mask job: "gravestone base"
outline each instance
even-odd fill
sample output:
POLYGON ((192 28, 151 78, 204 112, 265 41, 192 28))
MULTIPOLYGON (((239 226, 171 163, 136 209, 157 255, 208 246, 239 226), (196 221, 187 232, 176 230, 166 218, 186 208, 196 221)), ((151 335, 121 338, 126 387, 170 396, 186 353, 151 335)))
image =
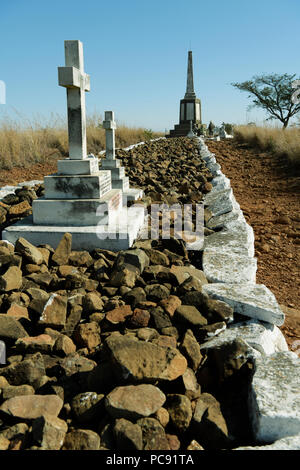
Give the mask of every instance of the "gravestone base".
POLYGON ((134 242, 137 238, 140 231, 144 228, 145 220, 145 210, 144 206, 135 206, 128 211, 124 208, 116 213, 116 217, 110 220, 107 226, 101 224, 89 226, 70 226, 38 225, 34 224, 32 216, 28 216, 15 224, 8 227, 2 232, 2 239, 15 244, 19 237, 23 237, 31 243, 36 246, 44 244, 48 244, 55 249, 58 245, 63 235, 68 232, 72 235, 72 250, 85 250, 90 251, 96 248, 106 249, 113 251, 125 250, 131 247, 134 242))

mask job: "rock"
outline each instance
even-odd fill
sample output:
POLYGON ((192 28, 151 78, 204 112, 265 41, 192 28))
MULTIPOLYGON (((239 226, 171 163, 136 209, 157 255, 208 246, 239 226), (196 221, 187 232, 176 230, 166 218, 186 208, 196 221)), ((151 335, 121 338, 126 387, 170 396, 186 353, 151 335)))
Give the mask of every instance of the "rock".
MULTIPOLYGON (((201 345, 201 349, 206 350, 219 346, 223 343, 229 342, 239 338, 243 340, 250 348, 254 348, 259 354, 273 354, 274 352, 287 351, 288 347, 285 339, 279 328, 272 324, 255 320, 249 320, 247 321, 230 324, 227 329, 224 328, 222 332, 220 327, 218 336, 214 338, 209 338, 206 342, 201 345)), ((223 325, 224 323, 215 325, 223 325)))
POLYGON ((126 318, 132 315, 131 305, 124 305, 119 307, 118 307, 106 313, 105 318, 107 322, 114 325, 125 322, 126 318))
POLYGON ((228 435, 228 431, 226 423, 222 414, 219 402, 209 393, 202 393, 200 397, 196 402, 196 406, 192 420, 193 422, 193 427, 196 439, 203 443, 205 450, 221 448, 219 449, 227 448, 230 444, 230 440, 228 435))
POLYGON ((29 432, 29 428, 27 424, 25 423, 18 423, 14 425, 9 427, 0 432, 0 443, 2 438, 9 440, 10 444, 9 445, 9 450, 17 450, 22 449, 27 440, 29 432))
POLYGON ((100 439, 99 435, 95 432, 90 430, 82 429, 77 429, 71 431, 66 434, 62 449, 63 450, 99 450, 100 446, 100 439))
POLYGON ((34 395, 35 391, 33 387, 29 385, 21 385, 17 386, 6 386, 2 392, 2 399, 5 400, 18 396, 30 395, 34 395))
POLYGON ((137 338, 144 341, 151 341, 154 339, 159 337, 160 336, 156 329, 145 327, 140 329, 137 332, 137 338))
POLYGON ((54 278, 49 272, 39 272, 26 276, 26 278, 32 281, 39 286, 40 286, 45 289, 49 287, 54 278))
POLYGON ((262 285, 243 284, 239 285, 225 284, 208 284, 203 286, 203 291, 214 298, 224 301, 234 308, 236 313, 267 322, 280 326, 284 323, 284 315, 279 306, 274 295, 266 286, 262 285))
POLYGON ((125 264, 131 265, 135 267, 139 270, 139 273, 142 273, 145 268, 149 265, 149 258, 145 252, 144 250, 137 248, 135 249, 127 250, 120 253, 118 255, 115 261, 113 269, 118 269, 117 270, 125 264))
POLYGON ((168 409, 161 407, 163 408, 160 408, 155 412, 153 416, 155 417, 164 428, 168 425, 170 418, 169 414, 167 410, 168 409))
POLYGON ((129 321, 131 326, 134 328, 138 328, 147 327, 150 319, 150 313, 146 310, 141 309, 139 308, 135 308, 131 317, 129 321))
POLYGON ((169 336, 161 334, 159 337, 152 340, 152 343, 163 347, 167 347, 176 348, 177 346, 177 342, 175 337, 173 336, 169 336))
POLYGON ((67 265, 68 263, 71 252, 72 240, 72 235, 69 233, 65 233, 59 243, 53 255, 52 256, 52 261, 57 265, 67 265))
POLYGON ((196 335, 200 343, 210 340, 215 337, 219 335, 224 331, 225 331, 227 326, 225 322, 219 322, 217 323, 210 324, 202 327, 197 330, 196 335))
POLYGON ((179 297, 178 297, 174 295, 170 295, 169 297, 162 299, 159 303, 160 306, 164 309, 166 313, 168 313, 170 317, 174 317, 173 316, 176 310, 181 304, 182 303, 179 297))
POLYGON ((54 347, 53 348, 53 352, 59 355, 63 355, 68 356, 68 355, 76 352, 76 347, 72 340, 68 336, 61 334, 55 341, 54 347))
POLYGON ((48 353, 52 351, 55 341, 48 334, 42 334, 34 337, 27 337, 18 339, 15 344, 17 351, 36 352, 38 351, 48 353))
POLYGON ((61 419, 60 419, 55 416, 47 415, 37 417, 32 424, 32 434, 35 441, 42 449, 47 450, 60 450, 64 441, 64 439, 68 429, 67 423, 61 419))
POLYGON ((169 315, 166 313, 164 311, 161 307, 155 307, 150 310, 151 317, 151 321, 155 324, 154 325, 157 330, 161 330, 162 328, 171 327, 172 325, 169 315))
POLYGON ((178 284, 179 285, 191 277, 197 278, 201 285, 207 284, 208 282, 203 272, 203 271, 197 269, 193 266, 192 265, 188 266, 180 266, 172 265, 170 270, 172 274, 174 274, 177 280, 178 284))
POLYGON ((170 446, 163 427, 161 425, 156 419, 147 417, 148 418, 142 418, 137 421, 137 424, 141 427, 142 431, 143 443, 143 450, 170 450, 170 446))
POLYGON ((6 314, 13 317, 17 320, 24 318, 28 320, 29 320, 29 318, 28 309, 17 304, 12 304, 10 308, 8 309, 6 314))
POLYGON ((129 421, 123 418, 116 420, 113 430, 114 436, 116 441, 117 449, 125 451, 136 450, 142 450, 143 448, 142 430, 140 426, 129 421))
POLYGON ((169 266, 170 263, 169 260, 168 256, 164 253, 160 251, 153 249, 145 249, 145 251, 149 258, 150 262, 150 264, 155 265, 169 266))
POLYGON ((64 297, 54 293, 50 297, 47 302, 44 306, 41 316, 39 320, 39 324, 46 325, 53 328, 63 328, 66 322, 67 308, 67 299, 64 297))
POLYGON ((150 384, 143 384, 139 385, 131 385, 118 387, 108 394, 105 400, 106 409, 113 418, 123 418, 131 420, 135 420, 144 417, 148 417, 157 411, 164 403, 166 399, 165 395, 156 387, 150 384))
POLYGON ((205 249, 203 255, 203 270, 208 281, 212 283, 230 283, 237 284, 250 282, 255 284, 256 280, 257 260, 258 259, 241 254, 231 253, 224 253, 220 252, 216 249, 212 250, 205 249))
POLYGON ((271 443, 279 439, 300 434, 300 394, 299 396, 300 383, 299 376, 300 360, 295 353, 288 351, 286 352, 279 352, 256 359, 254 373, 249 394, 249 411, 254 437, 258 443, 271 443))
POLYGON ((3 436, 0 435, 0 451, 4 450, 8 450, 10 443, 10 441, 3 436))
POLYGON ((77 373, 88 372, 92 371, 95 367, 97 365, 95 361, 92 360, 79 355, 78 353, 74 353, 67 356, 67 357, 60 360, 60 367, 65 375, 68 377, 72 375, 77 373))
POLYGON ((187 330, 187 331, 184 336, 183 340, 181 344, 180 350, 182 353, 187 359, 189 366, 195 371, 197 370, 200 364, 203 359, 203 357, 200 350, 200 346, 191 330, 187 330))
POLYGON ((36 389, 40 384, 42 377, 46 375, 43 357, 41 353, 38 352, 29 358, 25 359, 20 362, 13 363, 0 370, 1 375, 5 377, 11 385, 22 385, 26 384, 31 385, 36 389))
POLYGON ((40 314, 42 314, 43 311, 45 306, 49 299, 50 295, 51 294, 49 294, 43 290, 38 288, 30 288, 26 291, 29 296, 30 296, 31 300, 29 304, 29 307, 36 312, 40 314))
POLYGON ((42 254, 38 248, 33 245, 25 239, 21 237, 17 240, 15 247, 15 251, 19 253, 23 256, 25 257, 28 262, 33 264, 40 265, 43 263, 44 259, 42 254))
POLYGON ((7 400, 0 406, 0 410, 7 415, 12 417, 30 420, 46 414, 49 414, 56 417, 59 413, 63 405, 63 401, 59 397, 55 395, 26 395, 24 396, 18 396, 11 398, 7 400))
POLYGON ((169 445, 171 451, 179 450, 181 445, 181 444, 177 436, 175 435, 166 434, 166 435, 169 445))
POLYGON ((182 381, 185 389, 184 394, 191 400, 195 400, 195 399, 200 397, 201 391, 200 385, 198 384, 197 379, 193 370, 189 368, 187 368, 185 372, 182 376, 182 381))
POLYGON ((98 311, 102 311, 103 309, 103 302, 99 295, 97 293, 89 292, 84 296, 82 300, 82 304, 84 311, 88 313, 92 313, 98 311))
POLYGON ((90 267, 94 262, 94 261, 90 254, 86 251, 71 251, 68 260, 72 265, 77 266, 83 266, 90 267))
POLYGON ((180 305, 176 310, 174 316, 174 321, 186 326, 190 328, 200 327, 207 324, 207 321, 205 317, 198 311, 196 307, 188 305, 180 305))
POLYGON ((128 264, 126 265, 124 264, 120 269, 113 271, 110 277, 110 283, 111 285, 116 287, 125 286, 131 288, 135 287, 136 280, 139 275, 139 272, 137 268, 133 266, 128 264))
POLYGON ((76 328, 73 335, 74 340, 79 346, 88 348, 89 351, 93 351, 99 346, 101 342, 100 333, 100 328, 98 324, 94 321, 92 322, 79 324, 76 328))
POLYGON ((71 404, 71 408, 76 420, 80 423, 88 423, 96 420, 100 417, 103 412, 104 406, 103 399, 104 395, 99 395, 94 392, 84 392, 75 396, 72 400, 71 404))
POLYGON ((135 287, 125 294, 124 299, 126 302, 126 303, 131 305, 134 307, 140 302, 146 301, 146 294, 143 288, 139 287, 135 287))
POLYGON ((0 338, 4 339, 16 340, 19 338, 23 338, 28 336, 28 334, 19 321, 13 317, 9 315, 5 314, 0 314, 0 338))
POLYGON ((12 266, 8 268, 8 269, 0 278, 0 291, 4 291, 6 292, 14 290, 20 289, 22 285, 22 271, 16 266, 12 266))
POLYGON ((196 440, 192 440, 190 444, 188 445, 187 450, 189 451, 200 450, 204 450, 204 449, 196 440))
POLYGON ((185 372, 187 365, 186 359, 175 348, 166 348, 142 341, 137 341, 121 336, 110 336, 105 342, 113 361, 112 365, 114 374, 119 378, 124 380, 145 381, 165 380, 167 381, 174 380, 185 372))
POLYGON ((190 400, 185 395, 175 394, 169 394, 167 397, 166 408, 170 416, 171 421, 174 427, 180 432, 185 432, 188 428, 190 424, 192 417, 192 408, 190 400))
POLYGON ((170 293, 169 289, 165 286, 160 284, 150 284, 145 287, 145 292, 148 300, 156 302, 160 302, 161 300, 166 298, 169 297, 170 293))

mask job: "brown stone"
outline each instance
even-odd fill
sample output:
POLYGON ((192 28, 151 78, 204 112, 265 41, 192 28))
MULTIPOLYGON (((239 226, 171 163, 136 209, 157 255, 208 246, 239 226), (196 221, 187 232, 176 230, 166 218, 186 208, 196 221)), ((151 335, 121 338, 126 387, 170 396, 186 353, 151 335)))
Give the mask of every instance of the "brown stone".
POLYGON ((45 305, 38 323, 53 327, 61 328, 66 324, 67 306, 67 299, 57 294, 52 294, 49 299, 45 305))
POLYGON ((33 245, 24 238, 20 237, 17 241, 15 247, 15 251, 19 253, 23 256, 25 257, 28 262, 33 264, 40 265, 43 263, 43 256, 38 248, 33 245))
POLYGON ((93 322, 79 324, 74 332, 73 338, 76 343, 83 348, 87 347, 89 351, 92 351, 99 346, 101 342, 100 335, 100 328, 97 323, 93 321, 93 322))
POLYGON ((28 309, 25 307, 21 307, 20 305, 14 304, 7 310, 7 315, 11 316, 17 319, 17 320, 21 318, 25 318, 28 320, 29 320, 28 309))
POLYGON ((55 395, 27 395, 23 396, 18 396, 11 398, 7 400, 0 406, 0 410, 7 415, 18 418, 25 419, 34 419, 46 414, 49 414, 54 416, 58 415, 63 405, 63 401, 59 397, 55 395))
POLYGON ((45 334, 38 335, 40 336, 22 338, 18 339, 15 344, 18 351, 37 352, 37 351, 46 352, 51 352, 52 350, 54 345, 54 341, 49 335, 45 334))
POLYGON ((141 309, 139 308, 135 308, 133 313, 130 319, 130 324, 135 328, 147 327, 150 319, 150 313, 146 310, 141 309))
POLYGON ((123 323, 126 319, 127 317, 132 315, 132 310, 130 305, 124 305, 107 312, 105 318, 106 320, 112 324, 114 324, 123 323))
POLYGON ((64 441, 64 439, 68 429, 67 423, 61 419, 55 416, 48 415, 44 415, 35 419, 32 424, 32 434, 35 441, 42 449, 47 450, 60 450, 64 441))
POLYGON ((15 318, 6 314, 0 314, 0 338, 5 339, 17 340, 19 338, 23 338, 27 336, 28 336, 28 334, 19 321, 15 318))
POLYGON ((166 298, 161 300, 159 303, 159 305, 163 307, 163 308, 170 316, 172 318, 176 310, 181 304, 182 303, 179 297, 178 297, 174 295, 170 295, 170 296, 166 298))
POLYGON ((32 209, 31 206, 28 201, 26 201, 26 200, 14 205, 9 208, 9 213, 10 217, 16 217, 16 216, 20 217, 24 217, 29 215, 32 213, 32 209))
POLYGON ((8 268, 8 269, 0 278, 0 290, 7 292, 10 291, 20 289, 22 285, 22 271, 16 266, 12 266, 8 268))
POLYGON ((72 235, 69 233, 65 233, 59 243, 52 257, 52 261, 57 265, 64 265, 68 264, 69 258, 71 253, 72 239, 72 235))
POLYGON ((63 445, 62 450, 99 450, 100 446, 100 439, 99 435, 95 432, 90 430, 82 429, 77 429, 67 433, 63 445))

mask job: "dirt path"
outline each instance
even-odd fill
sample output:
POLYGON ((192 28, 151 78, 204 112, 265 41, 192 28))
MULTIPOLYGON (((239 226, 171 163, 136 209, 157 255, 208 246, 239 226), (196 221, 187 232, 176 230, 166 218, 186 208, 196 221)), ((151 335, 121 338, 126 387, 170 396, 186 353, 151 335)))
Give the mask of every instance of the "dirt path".
POLYGON ((300 176, 288 167, 284 160, 264 153, 258 153, 244 145, 240 145, 230 140, 218 142, 209 142, 208 147, 215 154, 224 174, 230 179, 234 194, 249 224, 253 227, 255 235, 255 255, 258 261, 257 283, 265 284, 275 295, 279 303, 285 307, 286 321, 281 328, 287 339, 290 348, 294 350, 300 348, 300 185, 300 176))

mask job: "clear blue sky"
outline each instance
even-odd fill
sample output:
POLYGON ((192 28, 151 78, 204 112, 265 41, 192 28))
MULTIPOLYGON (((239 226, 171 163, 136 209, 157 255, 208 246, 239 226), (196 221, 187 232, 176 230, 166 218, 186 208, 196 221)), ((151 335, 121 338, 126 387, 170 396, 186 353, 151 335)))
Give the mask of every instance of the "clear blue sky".
POLYGON ((79 39, 84 43, 85 71, 91 75, 91 91, 87 95, 87 113, 97 112, 103 115, 105 110, 113 110, 119 122, 163 131, 172 128, 178 122, 179 100, 184 97, 186 82, 187 52, 191 46, 193 52, 195 92, 202 102, 203 122, 207 123, 211 120, 216 124, 227 122, 244 123, 251 120, 263 121, 264 114, 256 111, 247 112, 248 96, 233 88, 230 84, 248 79, 259 73, 299 73, 300 45, 300 0, 226 0, 111 0, 49 0, 11 0, 7 2, 2 0, 0 10, 0 80, 5 81, 7 89, 7 104, 0 106, 0 116, 7 113, 13 116, 14 110, 29 117, 39 114, 48 117, 51 112, 66 116, 65 90, 57 84, 57 66, 64 66, 64 39, 79 39))

